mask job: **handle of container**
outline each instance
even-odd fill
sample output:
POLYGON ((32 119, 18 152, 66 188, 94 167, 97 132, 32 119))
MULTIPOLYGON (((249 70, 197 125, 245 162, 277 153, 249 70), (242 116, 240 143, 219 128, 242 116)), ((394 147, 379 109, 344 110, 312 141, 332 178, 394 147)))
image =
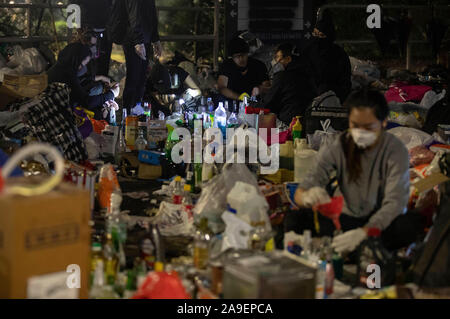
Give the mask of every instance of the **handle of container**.
POLYGON ((25 196, 35 196, 42 195, 51 191, 62 181, 64 172, 64 159, 58 150, 54 147, 48 144, 37 143, 35 144, 30 144, 17 151, 8 161, 4 166, 1 172, 1 177, 5 182, 9 176, 17 165, 26 158, 32 155, 43 153, 49 155, 55 162, 55 174, 40 185, 26 186, 6 186, 4 190, 6 194, 15 194, 25 196))

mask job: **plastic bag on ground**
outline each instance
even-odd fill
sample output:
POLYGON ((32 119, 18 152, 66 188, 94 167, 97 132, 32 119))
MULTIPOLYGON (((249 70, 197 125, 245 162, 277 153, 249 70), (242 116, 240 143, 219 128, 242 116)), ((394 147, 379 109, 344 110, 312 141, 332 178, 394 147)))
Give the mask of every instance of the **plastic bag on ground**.
POLYGON ((24 50, 19 46, 14 46, 13 50, 13 54, 7 64, 8 67, 14 69, 18 74, 23 75, 28 75, 39 74, 45 71, 47 66, 47 62, 42 56, 36 48, 29 48, 24 50))
POLYGON ((176 273, 156 272, 151 272, 147 277, 136 293, 131 299, 192 299, 186 291, 180 279, 176 273))
POLYGON ((225 251, 230 248, 237 249, 248 249, 249 234, 253 227, 243 220, 234 214, 227 211, 223 213, 222 218, 226 225, 226 227, 223 238, 221 251, 225 251))
POLYGON ((425 145, 433 140, 432 136, 424 132, 417 129, 404 127, 398 127, 388 130, 388 132, 394 135, 398 138, 404 143, 408 150, 421 145, 425 145))
POLYGON ((254 174, 250 172, 250 171, 245 164, 231 164, 229 165, 225 165, 221 174, 216 176, 203 186, 201 195, 194 209, 195 219, 203 217, 208 219, 210 228, 215 233, 224 232, 225 226, 221 217, 227 206, 227 195, 238 181, 244 182, 250 184, 259 189, 257 180, 254 174))
POLYGON ((314 134, 308 134, 308 141, 312 149, 318 151, 321 147, 325 147, 328 145, 332 144, 337 135, 340 133, 330 126, 331 122, 329 119, 325 121, 321 121, 322 127, 323 127, 323 131, 318 131, 320 130, 315 131, 314 134))

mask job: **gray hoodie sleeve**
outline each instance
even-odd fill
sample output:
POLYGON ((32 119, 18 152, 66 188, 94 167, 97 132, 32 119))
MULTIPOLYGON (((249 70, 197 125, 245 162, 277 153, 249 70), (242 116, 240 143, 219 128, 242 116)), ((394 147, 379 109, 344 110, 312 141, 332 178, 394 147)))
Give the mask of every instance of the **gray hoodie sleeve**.
POLYGON ((338 148, 340 148, 340 143, 339 138, 336 138, 334 142, 328 147, 322 147, 319 152, 316 156, 315 163, 303 181, 299 183, 299 188, 305 189, 309 189, 313 187, 320 187, 325 188, 329 182, 331 177, 336 170, 337 165, 338 153, 338 148))
POLYGON ((382 230, 386 229, 392 222, 395 218, 404 213, 405 213, 409 198, 410 185, 409 164, 408 152, 405 146, 399 143, 399 145, 394 145, 386 165, 384 192, 383 197, 382 206, 370 219, 366 226, 378 228, 382 230))

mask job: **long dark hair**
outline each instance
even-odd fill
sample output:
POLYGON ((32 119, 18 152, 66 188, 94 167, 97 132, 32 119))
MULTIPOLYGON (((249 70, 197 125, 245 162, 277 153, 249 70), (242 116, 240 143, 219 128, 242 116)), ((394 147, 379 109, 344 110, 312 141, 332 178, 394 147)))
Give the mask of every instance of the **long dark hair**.
MULTIPOLYGON (((349 116, 353 109, 358 108, 371 108, 378 120, 383 121, 389 116, 389 108, 383 94, 378 91, 370 89, 362 89, 351 94, 344 104, 347 108, 349 116)), ((349 175, 350 182, 357 182, 362 172, 361 161, 361 157, 364 151, 358 148, 350 134, 342 134, 341 141, 346 159, 346 164, 349 175)))

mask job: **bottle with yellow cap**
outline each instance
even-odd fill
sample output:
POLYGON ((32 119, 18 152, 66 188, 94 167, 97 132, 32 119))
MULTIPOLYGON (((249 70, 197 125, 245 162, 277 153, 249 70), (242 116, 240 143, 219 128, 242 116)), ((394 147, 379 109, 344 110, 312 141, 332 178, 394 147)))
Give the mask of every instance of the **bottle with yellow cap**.
POLYGON ((184 191, 185 193, 182 201, 183 211, 190 217, 194 216, 193 215, 192 213, 193 207, 192 199, 190 194, 192 190, 192 186, 188 184, 185 184, 184 187, 184 191))
POLYGON ((182 201, 183 193, 181 186, 181 178, 182 177, 178 176, 175 178, 175 182, 174 189, 172 195, 173 204, 175 204, 180 205, 182 201))
POLYGON ((303 130, 301 122, 301 116, 297 116, 296 119, 297 119, 295 124, 292 129, 292 136, 295 144, 295 140, 298 139, 302 138, 302 130, 303 130))

